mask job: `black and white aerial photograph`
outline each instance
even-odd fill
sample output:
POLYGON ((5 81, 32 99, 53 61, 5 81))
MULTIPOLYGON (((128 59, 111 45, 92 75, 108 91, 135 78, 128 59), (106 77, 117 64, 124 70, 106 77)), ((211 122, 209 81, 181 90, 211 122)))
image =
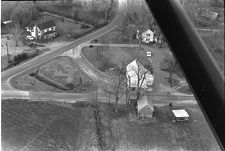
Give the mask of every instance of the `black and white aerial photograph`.
POLYGON ((225 151, 225 103, 224 44, 224 0, 62 0, 6 1, 2 0, 1 5, 1 94, 1 151, 225 151))

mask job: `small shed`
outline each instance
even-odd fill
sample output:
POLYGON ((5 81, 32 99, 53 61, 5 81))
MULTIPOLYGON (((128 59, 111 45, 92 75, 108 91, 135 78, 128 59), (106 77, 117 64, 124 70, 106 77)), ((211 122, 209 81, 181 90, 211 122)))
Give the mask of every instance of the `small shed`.
POLYGON ((140 117, 142 118, 153 117, 154 110, 153 103, 151 102, 149 97, 145 95, 139 99, 137 105, 137 111, 139 119, 140 117))
POLYGON ((185 122, 189 120, 189 116, 187 112, 183 109, 178 109, 176 110, 172 110, 173 114, 173 121, 174 123, 181 122, 185 122))

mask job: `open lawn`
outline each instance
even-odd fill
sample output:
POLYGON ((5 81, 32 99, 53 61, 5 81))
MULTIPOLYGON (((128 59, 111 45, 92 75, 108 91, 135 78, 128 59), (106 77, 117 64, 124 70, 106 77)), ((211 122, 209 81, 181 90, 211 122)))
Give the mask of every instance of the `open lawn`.
POLYGON ((2 100, 2 111, 1 109, 2 117, 1 127, 2 129, 1 137, 2 145, 2 150, 6 151, 31 150, 83 150, 88 151, 98 147, 94 114, 93 108, 89 105, 79 105, 79 103, 72 106, 61 106, 54 104, 34 102, 28 102, 28 100, 2 100))
POLYGON ((136 32, 136 30, 132 27, 128 27, 128 32, 125 33, 124 38, 123 36, 121 28, 117 27, 119 28, 116 28, 108 33, 96 39, 99 43, 107 44, 108 43, 112 43, 116 44, 125 43, 129 44, 129 43, 133 44, 137 44, 137 40, 133 38, 133 36, 136 32))
MULTIPOLYGON (((166 94, 176 92, 176 90, 175 89, 170 87, 167 78, 169 77, 169 73, 161 70, 161 65, 163 61, 164 57, 170 53, 168 49, 162 48, 161 49, 154 46, 150 47, 150 46, 143 45, 141 51, 139 47, 130 48, 128 47, 85 47, 81 50, 84 55, 95 67, 104 72, 106 72, 111 68, 126 65, 132 61, 137 58, 139 58, 139 61, 144 65, 151 65, 150 61, 149 60, 146 55, 146 52, 150 50, 152 53, 151 62, 152 60, 153 71, 154 81, 152 94, 166 94)), ((173 76, 178 82, 184 78, 180 77, 175 74, 173 76)))
POLYGON ((80 70, 77 67, 75 63, 73 60, 67 57, 57 57, 57 58, 50 61, 43 66, 38 68, 29 70, 12 78, 11 82, 12 86, 16 88, 16 89, 32 91, 43 91, 64 92, 81 92, 79 93, 86 92, 92 92, 96 90, 97 88, 96 84, 85 74, 80 70), (82 83, 79 83, 81 79, 82 83))
MULTIPOLYGON (((146 151, 150 150, 169 151, 167 150, 176 151, 186 150, 211 151, 219 151, 220 149, 208 125, 201 112, 199 107, 193 106, 185 107, 190 116, 190 121, 186 124, 182 123, 178 124, 172 124, 169 112, 168 107, 155 107, 155 117, 151 119, 141 120, 134 119, 131 121, 129 109, 122 106, 119 107, 119 113, 116 115, 112 110, 112 106, 102 105, 105 107, 101 109, 100 115, 101 114, 105 115, 102 121, 104 124, 108 118, 108 123, 112 132, 112 139, 111 143, 113 144, 115 150, 122 151, 146 151)), ((175 107, 178 108, 184 108, 182 107, 175 107)))
POLYGON ((150 150, 169 151, 191 150, 206 151, 221 151, 199 107, 197 106, 172 106, 175 109, 185 108, 190 116, 190 120, 186 124, 182 123, 172 124, 171 119, 171 113, 169 110, 168 106, 155 107, 154 117, 149 119, 144 119, 138 120, 133 113, 131 115, 132 110, 124 105, 119 105, 118 111, 117 115, 114 111, 113 104, 99 103, 87 103, 83 102, 71 104, 56 102, 32 102, 28 102, 28 100, 2 100, 2 149, 15 151, 23 149, 24 150, 81 150, 90 151, 103 149, 101 150, 136 151, 146 151, 150 150))
POLYGON ((45 65, 40 68, 38 75, 48 79, 52 80, 57 83, 66 87, 68 83, 76 85, 80 83, 80 81, 79 70, 76 68, 74 68, 74 64, 72 60, 73 59, 71 59, 67 57, 61 57, 57 58, 45 65))
POLYGON ((120 48, 122 47, 107 47, 103 46, 105 47, 91 47, 93 48, 88 47, 84 47, 82 50, 82 52, 87 59, 96 67, 100 70, 104 72, 105 72, 111 68, 116 67, 121 67, 128 64, 134 60, 134 59, 138 59, 143 65, 149 65, 151 64, 146 55, 146 50, 140 50, 139 48, 133 47, 135 48, 126 47, 120 48))
MULTIPOLYGON (((98 3, 92 3, 93 7, 99 6, 98 2, 102 4, 100 9, 96 10, 93 11, 86 7, 86 5, 82 5, 81 1, 76 0, 74 1, 66 2, 62 2, 62 3, 58 1, 53 2, 47 1, 38 1, 37 3, 37 7, 41 12, 44 11, 67 17, 72 19, 80 21, 84 21, 90 24, 95 25, 100 25, 106 22, 106 6, 110 4, 107 4, 108 1, 95 1, 98 3), (87 10, 88 9, 88 15, 85 14, 87 10), (79 13, 83 12, 84 14, 84 15, 79 13)), ((88 3, 88 5, 92 5, 90 4, 88 3)))

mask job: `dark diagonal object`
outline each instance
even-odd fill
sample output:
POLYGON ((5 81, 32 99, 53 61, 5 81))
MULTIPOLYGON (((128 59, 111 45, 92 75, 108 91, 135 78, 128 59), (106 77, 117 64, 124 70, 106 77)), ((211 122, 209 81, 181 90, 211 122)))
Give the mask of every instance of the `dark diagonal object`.
POLYGON ((225 111, 224 88, 224 77, 217 64, 209 51, 203 41, 198 34, 186 13, 181 6, 178 0, 146 0, 147 3, 154 16, 167 40, 172 51, 174 55, 182 67, 189 84, 192 88, 199 105, 201 108, 205 117, 211 128, 217 140, 220 145, 222 150, 224 150, 225 142, 225 111))

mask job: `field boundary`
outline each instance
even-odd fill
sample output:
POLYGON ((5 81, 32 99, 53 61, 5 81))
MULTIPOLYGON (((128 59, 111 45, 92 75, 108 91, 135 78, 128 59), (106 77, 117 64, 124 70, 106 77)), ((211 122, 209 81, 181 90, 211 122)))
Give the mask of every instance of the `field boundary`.
POLYGON ((71 21, 75 23, 82 24, 89 26, 90 28, 94 28, 94 26, 90 24, 83 22, 78 21, 68 18, 66 18, 66 17, 51 13, 45 11, 45 12, 40 13, 43 15, 47 15, 56 17, 65 19, 66 20, 71 21))

